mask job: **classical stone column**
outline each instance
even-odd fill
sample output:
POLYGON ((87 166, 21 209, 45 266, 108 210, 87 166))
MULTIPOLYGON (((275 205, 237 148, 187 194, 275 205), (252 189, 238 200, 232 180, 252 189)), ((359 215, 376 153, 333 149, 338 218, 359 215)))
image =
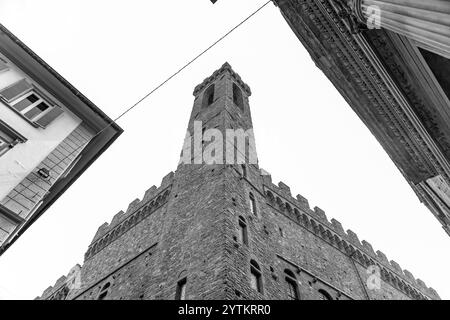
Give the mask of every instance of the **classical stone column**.
POLYGON ((450 0, 341 0, 349 6, 359 21, 369 27, 381 27, 405 36, 417 42, 419 46, 450 59, 450 0))

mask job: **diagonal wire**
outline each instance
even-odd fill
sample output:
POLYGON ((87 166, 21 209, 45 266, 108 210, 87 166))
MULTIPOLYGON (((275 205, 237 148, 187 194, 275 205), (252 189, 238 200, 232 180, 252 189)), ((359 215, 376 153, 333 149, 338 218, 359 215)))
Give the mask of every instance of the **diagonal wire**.
POLYGON ((53 170, 57 166, 77 151, 81 151, 87 144, 115 123, 121 118, 140 104, 156 91, 162 87, 188 67, 223 40, 255 15, 270 3, 273 0, 269 0, 254 11, 239 23, 214 42, 209 46, 188 62, 171 75, 157 86, 138 100, 132 105, 113 120, 102 129, 93 136, 90 140, 76 148, 60 161, 50 168, 48 170, 53 170))

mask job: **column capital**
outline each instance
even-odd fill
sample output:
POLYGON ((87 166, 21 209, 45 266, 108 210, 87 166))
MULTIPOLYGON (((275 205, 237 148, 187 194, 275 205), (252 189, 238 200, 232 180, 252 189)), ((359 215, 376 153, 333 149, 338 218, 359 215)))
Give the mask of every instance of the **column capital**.
POLYGON ((332 5, 340 17, 351 31, 353 33, 357 33, 361 31, 366 29, 366 19, 364 16, 362 9, 362 0, 330 0, 331 5, 332 5))

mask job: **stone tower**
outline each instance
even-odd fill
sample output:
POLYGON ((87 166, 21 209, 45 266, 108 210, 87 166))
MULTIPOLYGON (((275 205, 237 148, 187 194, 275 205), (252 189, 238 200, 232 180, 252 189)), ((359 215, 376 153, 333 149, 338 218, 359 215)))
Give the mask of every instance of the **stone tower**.
POLYGON ((83 266, 78 265, 66 276, 60 278, 53 287, 46 289, 40 299, 340 299, 439 299, 438 294, 394 261, 389 261, 381 251, 375 252, 368 242, 359 240, 357 235, 348 229, 347 233, 337 220, 328 221, 324 211, 319 208, 310 209, 307 200, 301 196, 292 197, 289 186, 281 182, 277 185, 273 184, 269 175, 258 167, 251 137, 245 141, 243 150, 235 137, 227 135, 228 131, 251 131, 252 123, 249 105, 250 89, 227 63, 194 89, 195 99, 180 163, 176 171, 164 177, 159 188, 153 186, 145 194, 142 200, 134 200, 126 211, 116 214, 110 224, 106 223, 100 227, 86 253, 83 266), (223 153, 220 153, 219 142, 223 142, 223 153), (209 148, 215 141, 216 149, 209 148), (234 156, 228 157, 233 150, 234 156))

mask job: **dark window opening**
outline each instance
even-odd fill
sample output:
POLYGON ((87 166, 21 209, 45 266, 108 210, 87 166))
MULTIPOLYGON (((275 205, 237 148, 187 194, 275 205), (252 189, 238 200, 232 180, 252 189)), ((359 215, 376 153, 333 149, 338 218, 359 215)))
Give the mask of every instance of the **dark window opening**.
POLYGON ((247 178, 247 168, 245 164, 243 164, 242 167, 242 174, 244 178, 247 178))
POLYGON ((248 240, 247 225, 245 220, 243 217, 239 217, 239 224, 238 222, 239 228, 239 242, 245 245, 248 245, 248 240))
POLYGON ((244 110, 244 103, 241 89, 234 83, 233 84, 233 101, 235 105, 239 107, 243 112, 244 110))
POLYGON ((253 260, 251 260, 250 265, 250 280, 251 288, 259 292, 259 293, 263 293, 263 287, 262 282, 261 271, 259 266, 257 262, 253 260))
POLYGON ((203 103, 202 101, 203 106, 202 107, 204 108, 210 106, 214 101, 215 84, 211 84, 205 91, 203 97, 203 103))
POLYGON ((175 296, 175 300, 185 300, 186 290, 187 278, 182 278, 184 279, 179 280, 177 284, 176 294, 175 296))
POLYGON ((251 193, 250 192, 249 196, 251 208, 251 210, 253 214, 253 215, 257 216, 257 210, 256 201, 254 195, 251 193))
POLYGON ((285 272, 285 278, 288 288, 288 292, 287 290, 289 300, 299 300, 299 295, 298 286, 296 278, 294 274, 291 270, 286 269, 284 272, 285 272))
POLYGON ((326 291, 322 289, 320 289, 319 291, 318 289, 319 295, 319 299, 322 300, 333 300, 333 299, 330 294, 326 291))
POLYGON ((99 294, 97 298, 97 300, 104 300, 107 296, 109 292, 109 287, 110 289, 111 283, 109 282, 107 282, 101 289, 99 294))

